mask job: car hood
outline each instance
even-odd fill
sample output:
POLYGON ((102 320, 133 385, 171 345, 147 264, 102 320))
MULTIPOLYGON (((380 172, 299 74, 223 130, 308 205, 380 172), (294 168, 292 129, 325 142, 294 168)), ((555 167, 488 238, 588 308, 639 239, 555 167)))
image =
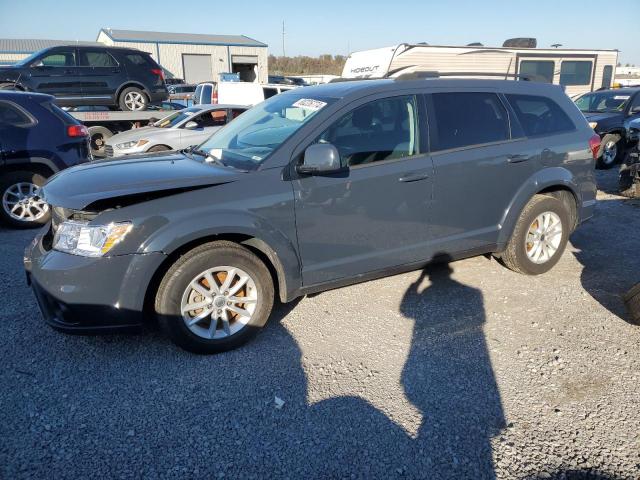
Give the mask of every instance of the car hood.
POLYGON ((53 176, 40 191, 40 196, 50 205, 79 210, 90 210, 95 202, 113 201, 114 206, 120 204, 124 197, 135 197, 141 194, 158 193, 160 195, 232 182, 247 173, 240 171, 204 162, 197 156, 193 158, 179 153, 130 158, 126 160, 103 160, 95 161, 64 170, 53 176))
POLYGON ((165 128, 160 128, 149 126, 129 130, 115 135, 109 138, 106 143, 113 146, 130 141, 136 141, 142 139, 147 139, 159 137, 169 134, 172 138, 179 132, 175 129, 165 128))
POLYGON ((612 112, 606 113, 584 112, 583 113, 586 119, 590 122, 599 122, 611 119, 620 118, 624 115, 621 113, 612 112))

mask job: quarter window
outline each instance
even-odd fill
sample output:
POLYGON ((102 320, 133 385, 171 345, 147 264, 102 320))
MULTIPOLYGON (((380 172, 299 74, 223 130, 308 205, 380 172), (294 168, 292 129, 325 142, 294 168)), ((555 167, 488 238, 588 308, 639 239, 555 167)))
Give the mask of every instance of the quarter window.
POLYGON ((402 96, 373 101, 357 108, 345 115, 319 137, 318 142, 323 143, 330 143, 336 146, 340 154, 342 166, 355 166, 376 162, 407 157, 418 154, 418 127, 416 102, 414 96, 402 96))
POLYGON ((524 60, 520 62, 519 74, 523 74, 534 75, 538 76, 542 78, 549 83, 553 83, 555 65, 555 61, 542 61, 524 60))
POLYGON ((561 85, 589 85, 591 82, 592 62, 588 61, 563 61, 561 65, 560 82, 561 85))
POLYGON ((524 95, 505 95, 513 108, 520 123, 524 131, 526 136, 550 135, 575 130, 575 126, 568 116, 557 103, 550 99, 545 97, 524 95))
POLYGON ((474 93, 457 92, 453 93, 440 93, 432 94, 430 110, 435 121, 430 123, 431 150, 435 151, 451 149, 508 140, 510 136, 509 124, 507 112, 496 94, 480 92, 474 93))
POLYGON ((34 120, 18 107, 10 103, 4 102, 0 102, 0 127, 4 126, 25 127, 34 124, 34 120))

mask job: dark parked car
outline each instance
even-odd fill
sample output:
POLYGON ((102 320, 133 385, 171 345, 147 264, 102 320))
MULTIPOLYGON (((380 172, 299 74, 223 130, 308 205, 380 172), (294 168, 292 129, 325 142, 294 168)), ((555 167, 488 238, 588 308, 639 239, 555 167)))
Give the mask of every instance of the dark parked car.
POLYGON ((559 261, 571 232, 594 212, 595 201, 594 158, 600 140, 559 86, 529 82, 473 80, 411 80, 397 79, 337 83, 285 92, 257 105, 217 132, 196 149, 117 162, 97 162, 62 172, 43 187, 43 195, 54 211, 51 226, 40 233, 25 253, 25 267, 46 321, 62 331, 84 332, 139 326, 144 311, 155 315, 177 345, 198 353, 218 352, 239 346, 266 324, 276 297, 285 303, 303 295, 424 266, 433 260, 492 253, 514 271, 532 275, 545 273, 559 261))
POLYGON ((168 92, 164 80, 163 70, 151 57, 148 53, 128 48, 72 45, 52 47, 42 50, 14 65, 0 68, 0 89, 23 90, 55 95, 57 104, 63 106, 105 105, 127 111, 145 110, 149 104, 155 104, 168 99, 168 92))
POLYGON ((2 202, 0 210, 0 221, 6 225, 21 227, 40 226, 48 221, 50 214, 48 205, 38 197, 37 191, 51 175, 61 170, 87 161, 89 155, 88 136, 87 128, 58 107, 53 102, 54 98, 48 95, 13 92, 0 92, 0 198, 2 202))
POLYGON ((601 168, 609 168, 624 159, 627 148, 630 146, 625 125, 630 120, 640 117, 640 88, 622 88, 618 89, 602 90, 586 94, 576 99, 575 103, 585 116, 590 125, 602 139, 597 166, 601 168))

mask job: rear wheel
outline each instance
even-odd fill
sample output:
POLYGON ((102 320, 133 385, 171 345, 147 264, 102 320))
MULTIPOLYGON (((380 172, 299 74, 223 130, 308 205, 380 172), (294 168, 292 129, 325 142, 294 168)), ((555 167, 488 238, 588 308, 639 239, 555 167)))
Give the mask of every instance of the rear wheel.
POLYGON ((274 298, 274 288, 270 273, 260 259, 247 249, 233 242, 217 241, 197 247, 178 259, 165 275, 156 294, 155 309, 161 324, 174 343, 191 352, 204 354, 221 352, 236 348, 250 339, 266 324, 272 309, 274 298))
POLYGON ((140 89, 136 87, 129 87, 122 91, 119 97, 119 106, 122 111, 142 111, 147 109, 149 101, 145 93, 140 89))
POLYGON ((88 128, 90 139, 90 146, 92 155, 98 157, 103 157, 106 155, 105 152, 106 141, 114 135, 108 128, 100 126, 93 126, 88 128))
POLYGON ((50 217, 49 207, 38 195, 38 190, 46 181, 45 177, 37 173, 25 171, 10 172, 0 176, 0 197, 1 201, 0 220, 7 225, 18 228, 33 228, 38 227, 46 223, 50 217))
POLYGON ((602 139, 598 157, 597 167, 603 169, 608 169, 612 167, 622 159, 624 155, 624 149, 621 141, 622 137, 616 134, 607 134, 602 139))
POLYGON ((501 262, 510 269, 522 274, 535 275, 547 272, 558 262, 566 246, 570 229, 570 215, 564 203, 556 197, 544 195, 535 195, 525 207, 520 216, 513 233, 504 252, 500 256, 501 262))

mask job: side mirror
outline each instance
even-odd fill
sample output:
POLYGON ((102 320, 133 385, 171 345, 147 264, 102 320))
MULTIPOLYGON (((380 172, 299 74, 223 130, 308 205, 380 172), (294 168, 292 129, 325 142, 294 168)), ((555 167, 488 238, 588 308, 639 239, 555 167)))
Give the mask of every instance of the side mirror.
POLYGON ((341 166, 339 153, 337 149, 334 145, 327 143, 321 143, 309 146, 305 151, 304 156, 303 163, 296 167, 296 171, 301 174, 310 175, 318 175, 322 174, 335 173, 343 170, 341 166))
POLYGON ((198 128, 198 123, 194 121, 190 121, 185 124, 184 128, 189 130, 193 130, 197 128, 198 128))

